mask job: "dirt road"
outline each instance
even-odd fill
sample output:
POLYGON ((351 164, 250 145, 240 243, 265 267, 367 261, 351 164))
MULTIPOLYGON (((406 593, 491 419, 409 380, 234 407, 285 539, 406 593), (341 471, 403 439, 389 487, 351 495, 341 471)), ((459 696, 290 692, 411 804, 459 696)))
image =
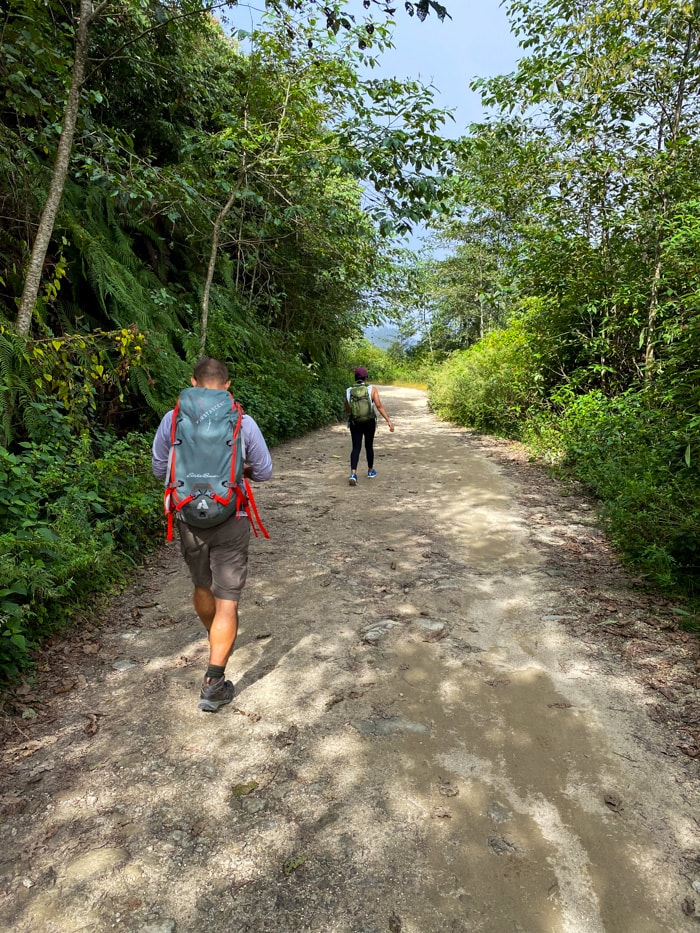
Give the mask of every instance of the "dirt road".
POLYGON ((275 479, 258 490, 258 505, 273 537, 253 543, 251 573, 241 608, 241 633, 228 671, 238 689, 234 705, 210 716, 196 709, 206 643, 190 606, 190 588, 175 547, 166 548, 110 608, 103 622, 51 647, 37 680, 5 699, 0 870, 0 928, 25 933, 123 930, 156 933, 676 933, 700 929, 700 864, 698 758, 700 656, 697 640, 677 630, 671 605, 636 590, 614 560, 584 496, 548 478, 516 447, 435 422, 418 390, 390 388, 381 391, 397 432, 378 429, 377 479, 347 486, 349 437, 344 425, 333 426, 274 449, 275 479))

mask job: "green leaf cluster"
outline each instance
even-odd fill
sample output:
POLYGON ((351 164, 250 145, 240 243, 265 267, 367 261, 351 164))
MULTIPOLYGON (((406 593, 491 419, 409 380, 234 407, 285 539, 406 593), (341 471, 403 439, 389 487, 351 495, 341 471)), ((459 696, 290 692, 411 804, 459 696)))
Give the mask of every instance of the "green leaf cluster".
POLYGON ((564 0, 511 0, 505 5, 524 54, 513 73, 474 81, 491 115, 456 146, 456 170, 448 185, 451 214, 437 225, 437 236, 449 257, 433 264, 426 277, 430 316, 420 332, 421 346, 435 357, 456 352, 433 379, 435 408, 479 428, 527 438, 550 459, 562 461, 599 494, 616 544, 654 581, 697 591, 700 580, 700 543, 693 529, 700 524, 697 454, 700 419, 700 269, 697 262, 700 224, 700 8, 698 4, 656 0, 636 4, 621 0, 580 4, 564 0))
POLYGON ((140 553, 154 545, 160 524, 158 485, 151 474, 146 439, 136 434, 118 440, 106 432, 91 441, 84 434, 76 444, 69 419, 60 416, 54 404, 35 405, 33 413, 38 439, 21 442, 13 454, 0 445, 0 576, 8 582, 0 596, 0 681, 12 676, 28 661, 30 649, 72 617, 81 606, 87 607, 96 591, 119 579, 140 553))
POLYGON ((431 407, 441 418, 472 427, 480 431, 516 436, 523 421, 543 405, 542 378, 539 363, 522 325, 515 324, 505 330, 495 330, 467 349, 455 353, 431 375, 429 386, 431 407))
POLYGON ((551 450, 557 447, 564 453, 566 467, 587 485, 602 502, 602 513, 613 541, 637 569, 656 585, 668 589, 680 584, 696 596, 698 591, 698 571, 697 556, 700 551, 700 527, 697 521, 700 501, 700 470, 693 454, 700 441, 700 432, 695 430, 690 437, 685 419, 671 409, 662 409, 654 395, 643 391, 633 391, 610 398, 597 389, 585 394, 560 393, 557 399, 561 407, 558 419, 546 419, 547 443, 533 436, 534 446, 551 450))
MULTIPOLYGON (((385 15, 356 21, 343 4, 277 3, 253 34, 235 30, 236 3, 217 6, 220 22, 202 0, 177 0, 169 5, 131 0, 94 6, 73 143, 28 330, 15 326, 42 215, 55 179, 79 33, 78 5, 56 1, 9 0, 0 11, 0 81, 5 89, 0 115, 0 458, 2 473, 0 545, 0 678, 15 672, 42 637, 115 576, 160 534, 160 511, 150 471, 149 440, 160 416, 171 407, 198 357, 205 352, 228 362, 236 394, 272 443, 340 417, 346 376, 342 347, 376 311, 373 279, 385 263, 387 236, 440 209, 441 171, 448 163, 439 132, 445 118, 425 86, 362 77, 389 42, 389 7, 373 0, 364 9, 385 15)), ((445 8, 433 0, 419 0, 407 13, 445 18, 445 8)))

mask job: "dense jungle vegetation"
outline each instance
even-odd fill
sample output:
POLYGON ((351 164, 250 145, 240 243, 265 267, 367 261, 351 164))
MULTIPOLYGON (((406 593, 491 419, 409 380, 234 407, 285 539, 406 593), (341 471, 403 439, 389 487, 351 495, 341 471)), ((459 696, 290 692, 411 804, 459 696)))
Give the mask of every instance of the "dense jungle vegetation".
MULTIPOLYGON (((372 319, 393 276, 392 237, 438 208, 447 152, 440 134, 445 118, 425 86, 374 77, 372 64, 389 40, 386 5, 378 0, 356 4, 354 14, 339 4, 275 3, 253 34, 238 29, 237 4, 182 0, 9 0, 0 17, 0 76, 3 89, 0 130, 0 678, 12 677, 28 660, 31 647, 74 615, 163 538, 159 485, 150 473, 150 442, 159 418, 173 403, 202 352, 228 361, 236 395, 273 443, 339 417, 347 369, 341 345, 372 319)), ((445 16, 435 0, 418 0, 401 14, 445 16)))
POLYGON ((228 361, 235 393, 273 443, 339 418, 348 370, 359 361, 372 368, 374 381, 426 381, 439 416, 525 440, 539 454, 582 477, 602 500, 613 538, 630 560, 656 585, 698 590, 700 391, 698 383, 700 192, 698 148, 700 3, 660 0, 592 2, 511 0, 506 5, 524 54, 515 73, 475 81, 491 117, 454 140, 428 86, 377 76, 393 15, 446 16, 446 8, 433 0, 391 6, 379 0, 269 2, 267 14, 252 31, 236 3, 194 0, 8 0, 0 16, 2 98, 0 127, 0 681, 21 671, 42 639, 73 618, 163 539, 159 485, 150 474, 151 435, 203 352, 228 361), (421 221, 433 226, 443 259, 411 256, 398 238, 421 221), (362 340, 362 328, 384 316, 399 321, 403 339, 386 354, 362 340))
POLYGON ((677 0, 609 0, 584 4, 567 0, 512 0, 506 5, 523 54, 514 73, 475 81, 492 116, 458 143, 450 186, 451 210, 437 225, 437 237, 445 252, 440 261, 413 263, 414 302, 404 325, 417 336, 410 352, 420 360, 441 363, 430 377, 432 406, 443 417, 526 441, 540 455, 572 472, 599 496, 612 538, 634 567, 653 585, 697 595, 700 578, 700 3, 677 0))

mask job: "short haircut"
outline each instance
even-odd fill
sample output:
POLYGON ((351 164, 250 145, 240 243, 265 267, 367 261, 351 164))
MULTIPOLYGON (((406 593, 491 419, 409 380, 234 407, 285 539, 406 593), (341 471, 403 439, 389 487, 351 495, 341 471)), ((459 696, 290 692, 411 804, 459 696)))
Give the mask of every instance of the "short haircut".
POLYGON ((210 357, 203 357, 196 365, 194 369, 193 375, 198 384, 214 383, 217 384, 224 384, 229 381, 228 370, 225 364, 220 361, 210 357))

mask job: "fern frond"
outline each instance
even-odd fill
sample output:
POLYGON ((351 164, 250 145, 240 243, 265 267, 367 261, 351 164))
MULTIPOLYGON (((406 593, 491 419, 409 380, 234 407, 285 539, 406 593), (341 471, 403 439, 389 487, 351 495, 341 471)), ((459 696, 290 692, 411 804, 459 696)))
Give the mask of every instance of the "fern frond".
POLYGON ((18 408, 22 410, 34 394, 32 386, 34 374, 26 355, 26 341, 12 330, 9 325, 0 321, 0 430, 5 446, 9 446, 14 436, 14 431, 18 408))

